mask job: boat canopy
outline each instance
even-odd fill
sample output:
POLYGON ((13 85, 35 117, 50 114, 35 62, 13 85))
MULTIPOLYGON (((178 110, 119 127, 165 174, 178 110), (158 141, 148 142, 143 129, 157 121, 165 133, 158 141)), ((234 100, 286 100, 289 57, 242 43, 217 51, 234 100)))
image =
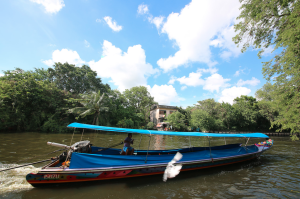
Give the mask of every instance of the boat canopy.
POLYGON ((148 130, 140 129, 136 129, 122 128, 112 127, 93 125, 77 123, 71 123, 71 124, 67 126, 71 128, 75 128, 90 129, 95 130, 110 131, 115 132, 132 133, 136 133, 152 135, 161 135, 182 136, 189 136, 210 137, 237 137, 242 138, 240 137, 249 138, 269 138, 268 136, 262 133, 258 133, 236 134, 226 134, 214 133, 194 132, 185 132, 165 131, 148 130))

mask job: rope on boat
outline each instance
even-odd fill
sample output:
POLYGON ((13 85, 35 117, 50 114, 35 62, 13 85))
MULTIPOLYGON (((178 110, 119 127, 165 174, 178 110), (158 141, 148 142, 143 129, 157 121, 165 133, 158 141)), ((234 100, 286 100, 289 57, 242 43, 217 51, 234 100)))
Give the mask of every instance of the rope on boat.
POLYGON ((18 166, 5 169, 1 170, 0 172, 14 169, 27 166, 40 163, 53 160, 58 160, 56 159, 50 158, 52 159, 48 159, 36 162, 26 164, 18 166))
POLYGON ((112 145, 106 148, 97 150, 96 152, 103 151, 116 146, 123 144, 125 142, 121 141, 123 142, 113 145, 112 145))
POLYGON ((18 163, 22 161, 29 160, 37 157, 49 155, 53 153, 57 153, 55 152, 66 150, 64 147, 63 149, 59 149, 52 152, 46 154, 38 155, 28 158, 17 161, 16 163, 18 163))

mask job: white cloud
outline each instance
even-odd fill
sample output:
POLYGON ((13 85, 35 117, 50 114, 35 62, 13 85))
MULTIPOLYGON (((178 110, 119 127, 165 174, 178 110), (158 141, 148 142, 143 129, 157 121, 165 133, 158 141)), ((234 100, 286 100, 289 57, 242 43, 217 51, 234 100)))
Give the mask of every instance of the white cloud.
POLYGON ((187 87, 188 86, 183 86, 182 85, 181 90, 185 90, 187 87))
MULTIPOLYGON (((207 69, 199 69, 195 72, 191 72, 188 77, 184 76, 179 78, 172 76, 170 80, 169 79, 169 84, 172 84, 176 81, 186 86, 195 86, 193 87, 199 86, 203 86, 203 89, 212 92, 217 91, 215 92, 219 92, 219 89, 222 88, 230 86, 230 84, 226 83, 231 80, 229 79, 224 79, 221 75, 216 73, 218 69, 214 68, 211 68, 207 69), (206 78, 201 78, 203 74, 204 73, 208 73, 208 72, 212 74, 212 75, 206 78)), ((185 86, 184 89, 186 88, 185 86)))
POLYGON ((85 62, 82 60, 81 59, 78 53, 75 51, 70 50, 66 49, 62 49, 61 51, 59 50, 55 50, 52 54, 52 59, 47 60, 43 61, 43 63, 49 66, 51 66, 55 63, 53 62, 58 62, 63 63, 68 62, 69 64, 80 65, 84 64, 85 62))
MULTIPOLYGON (((194 86, 205 85, 205 80, 201 79, 200 77, 201 77, 203 73, 209 73, 213 74, 217 72, 218 70, 216 68, 210 67, 212 68, 204 69, 200 69, 200 68, 195 72, 190 73, 189 76, 189 77, 184 76, 180 78, 177 78, 173 76, 171 77, 172 79, 173 77, 172 82, 174 82, 174 79, 180 82, 180 84, 184 84, 188 86, 194 86)), ((170 79, 169 83, 171 81, 170 79)))
POLYGON ((84 40, 85 47, 88 47, 86 48, 90 47, 90 43, 86 40, 84 40))
POLYGON ((219 89, 222 87, 227 87, 231 85, 225 82, 227 82, 231 80, 229 79, 224 79, 221 75, 216 73, 216 74, 211 75, 210 77, 206 78, 204 87, 202 88, 205 90, 207 90, 211 92, 215 91, 219 92, 219 89))
POLYGON ((203 85, 205 84, 205 80, 201 79, 202 73, 198 71, 196 73, 194 72, 190 73, 188 77, 184 76, 180 78, 175 79, 181 83, 179 84, 182 84, 190 86, 196 86, 203 85))
POLYGON ((234 76, 237 77, 242 74, 249 74, 250 71, 251 70, 246 67, 242 69, 241 70, 241 66, 239 66, 240 69, 239 70, 235 72, 234 76))
POLYGON ((64 1, 65 0, 29 0, 32 2, 43 5, 45 9, 46 13, 56 13, 58 12, 65 6, 64 1))
POLYGON ((239 49, 233 44, 232 39, 233 30, 231 25, 235 18, 239 15, 240 11, 239 10, 240 4, 238 0, 218 1, 214 0, 208 1, 204 1, 192 0, 192 2, 185 6, 180 13, 172 13, 167 17, 167 21, 162 26, 161 32, 167 34, 170 40, 174 40, 179 49, 175 54, 168 57, 159 59, 156 63, 166 72, 191 62, 201 62, 212 66, 216 64, 212 59, 210 48, 211 45, 222 47, 224 52, 221 54, 222 58, 227 59, 231 56, 237 56, 239 49), (219 40, 213 40, 218 36, 219 40))
POLYGON ((146 86, 148 76, 158 73, 159 71, 158 69, 154 69, 150 63, 146 63, 146 57, 145 52, 140 45, 130 46, 126 52, 122 52, 122 50, 116 47, 109 42, 104 39, 103 46, 103 53, 100 60, 96 62, 94 61, 90 61, 89 64, 92 70, 96 71, 99 76, 103 78, 111 78, 111 82, 113 82, 121 92, 132 87, 142 85, 146 86))
POLYGON ((51 59, 42 61, 44 64, 50 67, 54 65, 54 61, 51 59))
POLYGON ((241 79, 239 80, 237 84, 237 86, 241 86, 245 85, 249 84, 247 85, 255 86, 259 84, 260 82, 261 81, 254 77, 251 78, 253 79, 244 81, 241 79))
POLYGON ((0 78, 2 76, 4 76, 4 74, 0 74, 0 78))
POLYGON ((117 25, 116 21, 112 21, 112 18, 108 16, 106 16, 102 19, 104 19, 108 25, 112 30, 117 32, 121 30, 122 30, 122 26, 118 25, 117 25))
POLYGON ((137 9, 138 14, 142 14, 140 15, 147 14, 149 11, 148 6, 144 4, 140 4, 138 7, 138 11, 137 9))
POLYGON ((240 75, 240 74, 244 74, 244 70, 246 69, 239 69, 239 70, 235 72, 234 76, 236 77, 240 75))
POLYGON ((141 15, 146 15, 149 22, 155 25, 157 29, 161 29, 160 28, 163 23, 164 18, 165 18, 164 16, 154 17, 149 13, 149 11, 148 6, 144 4, 140 4, 138 7, 137 13, 141 15))
POLYGON ((225 88, 222 92, 222 95, 218 101, 221 103, 222 102, 227 102, 231 104, 233 104, 233 100, 237 97, 240 97, 242 95, 248 95, 251 91, 251 90, 245 87, 239 87, 233 86, 233 87, 226 89, 225 88))
POLYGON ((162 16, 156 17, 153 18, 152 15, 149 17, 148 18, 149 22, 154 24, 158 30, 160 28, 162 24, 165 17, 162 16))
POLYGON ((268 56, 272 55, 272 53, 274 49, 274 47, 272 46, 267 47, 269 48, 265 48, 263 54, 262 52, 262 56, 268 56))
POLYGON ((96 22, 100 23, 102 20, 100 19, 96 19, 96 22))
POLYGON ((177 93, 175 89, 172 85, 163 85, 159 86, 155 84, 152 88, 149 86, 147 86, 149 93, 150 91, 151 96, 153 96, 155 101, 159 103, 159 104, 170 105, 172 102, 175 103, 186 100, 184 98, 180 98, 177 93))
MULTIPOLYGON (((226 60, 228 61, 230 57, 236 57, 241 54, 241 48, 243 47, 237 47, 235 43, 232 40, 232 39, 236 34, 233 26, 228 26, 222 30, 218 36, 217 43, 218 41, 217 47, 219 47, 223 50, 220 55, 221 58, 226 60)), ((215 46, 213 40, 212 42, 213 44, 216 48, 216 45, 215 46)), ((216 43, 216 41, 214 42, 216 43)))
POLYGON ((175 76, 171 76, 170 80, 169 80, 168 84, 174 84, 177 78, 175 76))

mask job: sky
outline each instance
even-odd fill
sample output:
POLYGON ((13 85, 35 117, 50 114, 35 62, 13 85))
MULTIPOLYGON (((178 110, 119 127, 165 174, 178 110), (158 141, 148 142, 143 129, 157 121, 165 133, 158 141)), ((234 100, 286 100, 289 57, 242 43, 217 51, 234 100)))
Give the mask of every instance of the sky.
POLYGON ((34 68, 48 68, 53 66, 54 62, 69 63, 79 67, 85 64, 90 66, 104 82, 109 84, 112 89, 117 89, 122 92, 135 86, 146 86, 156 102, 160 104, 186 107, 192 106, 201 100, 212 98, 219 102, 233 103, 233 99, 242 95, 255 96, 255 92, 266 83, 262 74, 262 62, 270 60, 274 55, 272 48, 266 49, 261 59, 257 58, 258 49, 251 48, 241 54, 241 48, 234 44, 231 38, 237 34, 234 30, 233 25, 238 22, 236 18, 240 13, 240 5, 239 0, 166 0, 162 1, 114 0, 107 1, 101 0, 15 0, 13 1, 0 1, 0 21, 1 25, 0 38, 0 76, 7 70, 18 68, 25 70, 34 70, 34 68))

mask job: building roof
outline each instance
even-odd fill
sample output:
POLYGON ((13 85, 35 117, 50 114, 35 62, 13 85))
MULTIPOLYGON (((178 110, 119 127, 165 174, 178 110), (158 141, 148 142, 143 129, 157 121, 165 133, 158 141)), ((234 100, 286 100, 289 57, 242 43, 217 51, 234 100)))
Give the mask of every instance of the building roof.
POLYGON ((153 105, 151 108, 151 110, 153 110, 159 108, 159 109, 163 108, 174 109, 178 110, 178 107, 176 106, 160 105, 156 104, 157 105, 153 105))

